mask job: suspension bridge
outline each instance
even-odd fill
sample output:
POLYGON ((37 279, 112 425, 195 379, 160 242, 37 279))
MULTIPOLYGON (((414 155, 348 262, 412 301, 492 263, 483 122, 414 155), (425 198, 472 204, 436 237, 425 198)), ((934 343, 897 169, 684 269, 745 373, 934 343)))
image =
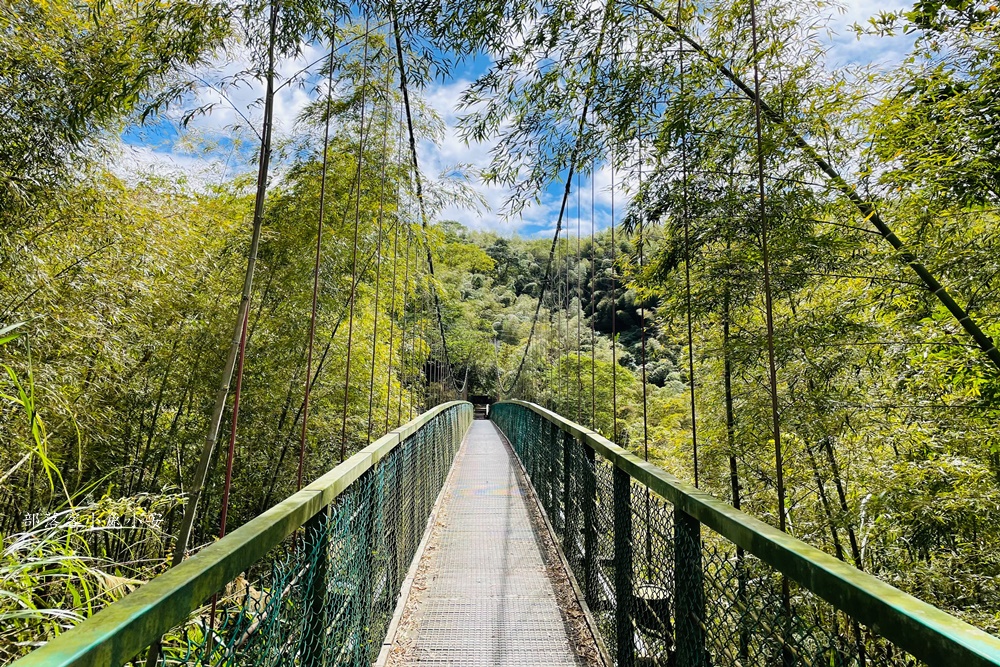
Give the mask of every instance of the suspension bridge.
POLYGON ((537 405, 513 400, 492 405, 489 420, 473 420, 473 404, 450 400, 390 432, 287 499, 14 664, 19 667, 145 664, 180 665, 677 665, 1000 665, 999 640, 682 482, 590 430, 537 405), (217 595, 214 617, 206 605, 217 595))
MULTIPOLYGON (((200 490, 191 496, 172 568, 14 663, 15 667, 158 665, 348 666, 433 665, 574 665, 611 667, 820 666, 1000 665, 1000 640, 786 533, 768 256, 761 118, 780 124, 780 116, 762 101, 755 68, 752 88, 720 64, 721 71, 754 105, 765 308, 779 524, 776 528, 697 488, 698 461, 692 380, 691 420, 695 483, 693 487, 617 444, 617 385, 612 378, 612 439, 535 403, 506 399, 481 410, 458 398, 468 387, 454 373, 437 291, 428 288, 425 311, 434 313, 441 360, 429 357, 408 384, 423 389, 426 411, 347 457, 347 431, 352 349, 359 268, 359 187, 351 186, 354 208, 351 289, 346 308, 347 335, 340 464, 310 484, 302 487, 319 289, 331 95, 327 94, 321 189, 299 453, 298 491, 191 556, 186 551, 200 490)), ((235 368, 236 378, 221 529, 224 533, 254 273, 251 261, 209 435, 193 488, 203 488, 235 368)), ((401 95, 398 153, 406 127, 422 238, 407 231, 403 284, 410 280, 410 240, 426 253, 426 283, 435 283, 399 27, 391 16, 401 95)), ((523 380, 546 290, 555 291, 553 265, 588 120, 589 92, 580 114, 556 228, 523 354, 505 394, 523 380)), ((898 252, 903 243, 800 135, 790 136, 898 252)), ((903 253, 905 261, 992 360, 1000 353, 927 270, 903 253)), ((375 258, 376 300, 368 399, 368 440, 380 420, 373 414, 385 181, 383 165, 375 258)), ((251 259, 260 233, 269 148, 260 152, 261 170, 251 259)), ((689 36, 654 12, 677 37, 682 74, 685 43, 709 62, 715 62, 689 36)), ((366 77, 361 87, 357 174, 360 182, 365 142, 366 77)), ((688 367, 694 378, 690 275, 686 279, 688 367)), ((646 324, 640 321, 644 441, 646 437, 646 324)), ((588 72, 594 84, 604 37, 603 24, 588 72)), ((391 312, 396 306, 397 225, 394 235, 391 312)), ((568 314, 573 289, 567 270, 560 300, 568 314)), ((269 78, 264 121, 269 128, 274 103, 269 78)), ((400 358, 415 331, 403 329, 398 336, 400 358)), ((580 365, 582 308, 577 314, 576 355, 580 365)), ((687 166, 682 178, 687 253, 687 166)), ((643 265, 642 215, 637 223, 639 265, 643 265)), ((564 385, 560 390, 576 399, 579 422, 581 392, 564 385)), ((391 107, 386 95, 382 113, 388 134, 391 107)), ((612 266, 615 262, 615 215, 612 203, 612 266)), ((277 11, 273 2, 269 29, 274 40, 277 11)), ((611 303, 618 302, 613 265, 611 303)), ((403 288, 401 313, 407 312, 407 290, 403 288)), ((613 342, 611 373, 619 367, 613 342)), ((635 161, 641 185, 643 158, 635 161)))

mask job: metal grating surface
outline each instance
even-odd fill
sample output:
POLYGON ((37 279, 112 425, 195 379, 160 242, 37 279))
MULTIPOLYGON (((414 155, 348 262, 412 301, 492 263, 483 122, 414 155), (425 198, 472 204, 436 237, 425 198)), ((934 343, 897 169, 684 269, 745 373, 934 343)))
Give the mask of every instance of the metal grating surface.
POLYGON ((527 504, 509 451, 490 421, 474 421, 459 456, 438 517, 442 527, 429 544, 422 561, 428 574, 426 589, 410 594, 416 597, 413 615, 416 636, 406 664, 487 666, 526 665, 578 665, 529 518, 527 504))

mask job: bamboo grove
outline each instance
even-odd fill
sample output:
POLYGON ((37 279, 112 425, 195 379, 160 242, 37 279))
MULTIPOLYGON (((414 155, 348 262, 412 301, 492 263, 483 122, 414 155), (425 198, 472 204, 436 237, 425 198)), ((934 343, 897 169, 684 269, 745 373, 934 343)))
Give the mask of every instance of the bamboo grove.
POLYGON ((828 66, 823 36, 837 7, 803 0, 716 3, 555 0, 484 3, 335 2, 331 0, 24 2, 0 9, 0 84, 7 109, 0 119, 0 350, 5 373, 0 391, 0 660, 6 661, 94 612, 182 557, 253 517, 380 435, 428 407, 461 394, 530 399, 588 426, 723 499, 990 632, 1000 629, 1000 441, 997 430, 998 235, 998 10, 988 3, 931 1, 875 16, 856 30, 869 42, 903 35, 909 53, 891 68, 828 66), (122 132, 176 118, 179 126, 220 109, 192 105, 209 86, 198 69, 227 58, 240 63, 216 93, 257 85, 263 97, 229 135, 203 143, 205 153, 226 152, 235 166, 213 182, 134 170, 119 146, 122 132), (536 199, 549 197, 552 231, 530 238, 476 228, 476 180, 510 189, 506 212, 514 220, 536 199), (428 173, 423 150, 455 130, 466 140, 493 142, 492 165, 480 173, 428 173), (458 128, 445 128, 426 97, 485 53, 487 62, 465 87, 458 128), (310 102, 275 135, 274 90, 296 86, 310 102), (290 74, 286 65, 309 45, 323 55, 306 69, 290 74), (438 212, 457 203, 469 207, 468 219, 443 220, 438 212))

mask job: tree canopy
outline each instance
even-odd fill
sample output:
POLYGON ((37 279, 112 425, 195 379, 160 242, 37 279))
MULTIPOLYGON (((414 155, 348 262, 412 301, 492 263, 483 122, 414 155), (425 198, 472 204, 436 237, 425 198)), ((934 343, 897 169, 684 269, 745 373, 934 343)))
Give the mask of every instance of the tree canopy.
POLYGON ((998 107, 1000 12, 988 2, 920 1, 904 11, 881 12, 855 30, 870 41, 908 36, 907 57, 887 67, 831 67, 826 58, 827 2, 763 0, 751 18, 745 3, 534 1, 424 3, 284 1, 21 0, 0 9, 0 442, 0 660, 11 660, 165 569, 186 509, 193 518, 191 550, 217 539, 224 504, 233 529, 296 490, 299 465, 307 481, 426 408, 460 394, 535 400, 804 540, 996 634, 1000 628, 1000 372, 993 340, 1000 332, 998 107), (210 184, 121 167, 120 137, 125 128, 176 120, 178 131, 247 85, 265 91, 243 119, 260 141, 225 178, 210 184), (448 132, 495 146, 479 182, 508 188, 506 211, 514 217, 538 199, 556 199, 555 238, 481 229, 473 210, 482 202, 464 169, 431 175, 422 152, 448 132), (458 127, 446 128, 429 101, 436 85, 482 55, 485 62, 463 92, 458 127), (271 138, 273 91, 297 86, 310 100, 286 134, 271 138), (235 431, 231 497, 225 495, 225 446, 206 446, 216 404, 220 444, 235 431), (220 59, 232 66, 206 106, 201 68, 220 59), (617 207, 580 202, 611 176, 617 207), (283 68, 309 47, 325 55, 299 72, 283 68), (470 208, 469 217, 447 220, 439 212, 455 204, 470 208), (238 424, 232 417, 236 381, 242 390, 238 424))

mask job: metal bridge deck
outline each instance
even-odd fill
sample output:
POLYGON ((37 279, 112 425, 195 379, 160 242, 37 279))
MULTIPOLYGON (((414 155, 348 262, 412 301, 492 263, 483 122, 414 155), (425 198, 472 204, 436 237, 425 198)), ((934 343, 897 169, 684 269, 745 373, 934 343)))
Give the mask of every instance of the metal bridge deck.
POLYGON ((478 666, 549 665, 581 665, 571 644, 570 635, 529 512, 529 502, 512 454, 490 421, 476 420, 468 432, 442 496, 436 523, 425 548, 387 664, 393 665, 474 665, 478 666))

